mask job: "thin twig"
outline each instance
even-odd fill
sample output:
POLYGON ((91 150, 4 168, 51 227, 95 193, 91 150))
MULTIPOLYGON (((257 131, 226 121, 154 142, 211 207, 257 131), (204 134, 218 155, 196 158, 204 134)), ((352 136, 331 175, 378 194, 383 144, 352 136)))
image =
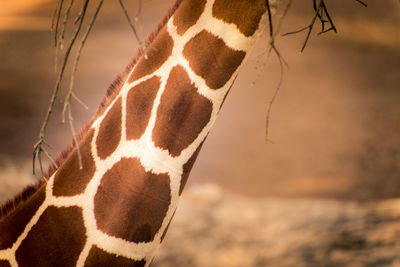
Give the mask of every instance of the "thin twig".
POLYGON ((81 103, 81 106, 87 110, 90 108, 80 99, 75 95, 76 94, 72 92, 72 96, 80 105, 81 103))
POLYGON ((271 12, 269 0, 266 0, 267 11, 268 15, 269 27, 269 31, 270 37, 271 37, 275 36, 273 34, 274 30, 273 32, 272 16, 272 12, 271 12))
POLYGON ((46 156, 53 166, 57 166, 56 162, 54 161, 50 154, 47 150, 42 151, 44 152, 46 156))
MULTIPOLYGON (((42 165, 43 167, 41 158, 39 155, 39 164, 42 177, 43 175, 44 177, 44 173, 43 169, 42 165)), ((43 152, 46 150, 41 149, 42 152, 43 150, 43 152)), ((33 174, 35 174, 34 172, 33 174)))
MULTIPOLYGON (((321 23, 321 29, 322 27, 321 31, 324 31, 325 27, 325 24, 327 21, 323 19, 323 15, 321 11, 321 15, 319 11, 320 11, 317 7, 317 3, 316 1, 318 0, 313 0, 313 8, 316 13, 317 16, 321 23)), ((323 1, 322 2, 323 4, 323 1)))
POLYGON ((308 29, 308 31, 305 39, 302 46, 301 52, 303 52, 309 39, 311 33, 315 23, 315 22, 319 15, 320 17, 319 11, 320 11, 322 6, 323 0, 319 0, 319 2, 316 8, 314 9, 316 10, 314 15, 309 25, 296 31, 290 32, 283 34, 283 36, 290 35, 288 34, 293 34, 301 32, 307 29, 308 29))
POLYGON ((318 6, 316 10, 315 15, 312 20, 311 23, 308 28, 309 28, 309 29, 306 36, 305 40, 302 47, 301 52, 303 52, 308 41, 314 25, 315 23, 315 21, 319 13, 319 9, 320 9, 323 2, 323 0, 320 0, 318 6))
POLYGON ((65 31, 67 22, 69 18, 70 11, 72 7, 74 0, 70 0, 69 4, 65 12, 63 24, 61 33, 60 35, 62 41, 64 38, 65 31))
POLYGON ((82 157, 79 146, 76 135, 75 130, 73 124, 73 119, 71 109, 69 105, 68 112, 68 119, 70 128, 72 133, 73 139, 74 144, 76 148, 78 158, 79 168, 81 171, 83 168, 82 157))
POLYGON ((366 7, 367 7, 367 4, 364 2, 360 0, 354 0, 356 1, 362 5, 366 7))
POLYGON ((72 95, 81 105, 83 105, 86 109, 87 107, 73 92, 73 88, 75 76, 80 58, 81 53, 88 36, 93 26, 99 12, 104 1, 105 0, 101 0, 99 3, 86 31, 80 43, 80 45, 76 54, 74 62, 69 86, 69 90, 67 94, 65 99, 64 104, 62 115, 62 122, 66 121, 65 120, 65 113, 67 109, 67 108, 70 104, 70 99, 72 95))
MULTIPOLYGON (((331 18, 324 2, 323 0, 322 3, 321 3, 323 11, 325 14, 331 27, 330 29, 323 31, 322 29, 322 32, 327 32, 331 30, 333 30, 336 34, 337 32, 337 30, 334 24, 332 19, 331 18)), ((321 24, 323 20, 324 21, 322 18, 321 20, 321 24)), ((321 15, 322 17, 322 14, 321 15)))
POLYGON ((290 35, 292 34, 296 34, 301 32, 309 28, 309 24, 308 26, 306 26, 297 30, 289 32, 282 34, 282 36, 290 35))
POLYGON ((267 110, 265 128, 265 141, 266 143, 271 142, 269 139, 269 132, 270 116, 273 104, 280 90, 283 80, 283 72, 284 74, 283 67, 283 63, 280 54, 276 53, 277 56, 279 61, 280 67, 280 78, 278 84, 272 97, 269 103, 268 109, 267 110))
POLYGON ((137 12, 135 16, 135 21, 138 21, 139 19, 140 14, 141 16, 142 8, 142 0, 138 0, 138 8, 137 12))
POLYGON ((54 33, 54 46, 56 47, 56 51, 54 59, 54 71, 57 72, 58 58, 58 42, 57 38, 58 38, 57 34, 58 26, 60 15, 62 8, 63 0, 57 0, 56 8, 55 9, 52 18, 51 28, 51 32, 54 33))
MULTIPOLYGON (((280 90, 283 79, 283 63, 287 64, 285 60, 283 58, 281 54, 275 45, 275 38, 276 34, 274 33, 272 21, 272 14, 269 3, 269 0, 266 0, 269 24, 270 46, 269 55, 272 49, 275 53, 279 61, 280 67, 280 79, 274 94, 269 103, 266 116, 265 142, 267 143, 270 141, 268 137, 269 135, 269 128, 270 116, 272 108, 272 106, 280 90)), ((283 15, 283 17, 286 13, 291 3, 291 1, 290 0, 283 15)))
MULTIPOLYGON (((124 5, 122 1, 123 0, 119 0, 120 5, 129 24, 132 30, 139 45, 144 52, 144 56, 147 60, 147 56, 145 52, 145 47, 143 43, 138 35, 136 30, 130 18, 129 14, 124 5)), ((140 0, 139 3, 141 3, 140 0)), ((141 7, 141 4, 140 5, 141 7)))
POLYGON ((73 24, 77 24, 81 19, 81 14, 79 14, 75 19, 73 23, 73 24))
POLYGON ((58 0, 55 8, 54 11, 52 18, 51 26, 51 30, 52 32, 54 31, 55 23, 56 16, 58 12, 60 3, 60 0, 58 0))
POLYGON ((58 34, 56 30, 55 35, 55 39, 57 42, 57 38, 58 39, 58 43, 56 45, 55 56, 54 61, 55 59, 54 64, 55 72, 57 72, 59 50, 62 49, 63 49, 63 44, 65 31, 66 25, 69 15, 73 2, 73 0, 70 0, 70 1, 67 8, 65 12, 63 23, 61 31, 61 34, 59 34, 59 38, 58 38, 57 37, 58 34))
POLYGON ((36 159, 38 159, 42 173, 43 171, 41 161, 41 154, 43 151, 46 155, 46 150, 44 147, 44 141, 45 133, 51 113, 52 113, 56 98, 57 98, 64 72, 71 50, 80 31, 82 26, 84 17, 86 13, 87 7, 90 0, 85 0, 85 1, 79 16, 80 17, 80 21, 77 27, 68 47, 65 53, 63 64, 59 73, 57 81, 51 97, 50 103, 43 123, 40 130, 38 140, 33 149, 33 172, 35 175, 35 165, 36 159))
POLYGON ((64 0, 58 0, 59 4, 58 5, 58 10, 56 14, 56 23, 55 23, 53 31, 54 31, 54 40, 55 44, 54 44, 56 49, 55 56, 54 66, 55 72, 57 72, 58 60, 59 45, 58 36, 59 20, 60 22, 61 13, 63 6, 64 0))
POLYGON ((59 20, 60 22, 61 13, 63 5, 64 0, 59 0, 60 4, 59 3, 59 8, 57 12, 56 22, 54 30, 54 34, 55 46, 57 47, 58 30, 59 20))
POLYGON ((275 53, 276 53, 281 61, 288 67, 288 65, 286 61, 281 54, 275 45, 275 39, 281 25, 281 23, 287 12, 293 0, 289 0, 289 1, 279 21, 276 31, 274 31, 273 26, 272 18, 272 14, 269 2, 269 0, 266 0, 267 10, 268 14, 269 26, 270 44, 270 48, 268 52, 268 57, 273 49, 275 53))
POLYGON ((71 110, 71 96, 78 100, 83 106, 87 107, 73 92, 73 88, 74 80, 78 65, 80 58, 81 53, 88 36, 91 31, 98 14, 104 1, 105 0, 100 0, 97 7, 95 12, 84 35, 81 40, 80 45, 76 54, 70 81, 69 91, 68 92, 65 99, 64 104, 62 116, 62 121, 64 124, 65 118, 65 114, 68 110, 68 119, 70 128, 72 133, 74 144, 76 148, 78 157, 79 164, 79 168, 82 169, 83 167, 82 162, 82 158, 78 142, 76 137, 75 130, 73 124, 73 118, 71 110))
POLYGON ((274 36, 273 34, 274 39, 274 41, 276 37, 280 30, 282 23, 288 12, 292 3, 292 0, 289 0, 285 7, 285 8, 278 22, 278 24, 275 31, 274 36))

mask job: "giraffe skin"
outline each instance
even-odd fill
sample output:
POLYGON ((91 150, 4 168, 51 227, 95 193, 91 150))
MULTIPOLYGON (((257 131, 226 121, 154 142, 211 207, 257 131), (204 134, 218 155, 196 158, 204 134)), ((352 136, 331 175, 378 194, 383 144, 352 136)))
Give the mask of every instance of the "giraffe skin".
POLYGON ((149 266, 174 214, 181 194, 191 169, 203 143, 220 110, 221 106, 247 55, 267 24, 266 0, 179 0, 177 8, 147 48, 147 57, 141 57, 103 112, 98 115, 80 140, 83 169, 79 169, 77 152, 73 150, 59 168, 27 200, 22 202, 11 212, 0 218, 0 267, 7 266, 149 266))

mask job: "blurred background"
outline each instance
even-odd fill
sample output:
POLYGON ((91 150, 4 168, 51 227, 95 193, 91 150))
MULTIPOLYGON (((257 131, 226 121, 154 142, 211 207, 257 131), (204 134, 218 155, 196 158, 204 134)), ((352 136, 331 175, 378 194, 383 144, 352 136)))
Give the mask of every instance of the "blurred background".
MULTIPOLYGON (((365 0, 369 8, 348 0, 325 0, 338 32, 316 35, 320 28, 317 24, 304 52, 300 53, 306 32, 277 38, 276 44, 289 66, 284 69, 282 86, 272 108, 269 126, 269 143, 265 142, 265 122, 268 105, 280 79, 279 63, 273 53, 268 57, 268 36, 259 41, 232 89, 194 167, 180 206, 155 265, 162 266, 400 266, 400 178, 400 4, 395 0, 365 0)), ((4 201, 35 179, 31 174, 31 154, 56 80, 54 39, 50 29, 55 0, 0 0, 0 201, 4 201)), ((82 54, 75 84, 75 93, 88 105, 89 110, 73 104, 73 113, 77 130, 92 116, 109 83, 126 65, 138 46, 117 2, 106 0, 82 54)), ((135 24, 142 39, 156 26, 174 0, 143 0, 142 10, 135 24)), ((56 156, 71 139, 69 128, 61 122, 62 95, 51 118, 46 140, 52 146, 51 153, 56 156)), ((312 0, 295 0, 281 26, 281 33, 297 30, 310 22, 313 15, 312 0)), ((138 1, 125 1, 132 18, 138 12, 138 1)), ((278 22, 284 3, 274 19, 278 22)), ((77 16, 79 0, 72 12, 77 16)), ((89 8, 93 14, 96 1, 89 8)))

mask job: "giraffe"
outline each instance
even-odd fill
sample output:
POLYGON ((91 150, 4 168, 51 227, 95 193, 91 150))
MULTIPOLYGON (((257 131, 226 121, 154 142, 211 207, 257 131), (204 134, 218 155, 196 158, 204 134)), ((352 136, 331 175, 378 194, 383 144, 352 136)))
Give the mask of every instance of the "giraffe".
MULTIPOLYGON (((0 209, 0 266, 149 266, 159 245, 162 241, 177 207, 178 201, 195 160, 207 135, 217 116, 226 96, 250 50, 268 23, 267 4, 266 0, 178 0, 147 42, 146 55, 139 51, 123 73, 114 80, 96 114, 79 135, 79 146, 82 157, 83 169, 79 169, 77 150, 72 146, 62 154, 58 168, 50 169, 47 176, 0 209)), ((269 7, 276 9, 276 2, 269 7)))

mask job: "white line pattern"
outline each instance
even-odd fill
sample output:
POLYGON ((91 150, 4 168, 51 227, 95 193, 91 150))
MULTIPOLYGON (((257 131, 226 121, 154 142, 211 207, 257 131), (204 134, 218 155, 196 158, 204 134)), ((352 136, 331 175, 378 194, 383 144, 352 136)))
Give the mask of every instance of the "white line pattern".
POLYGON ((145 258, 148 267, 161 241, 161 237, 172 217, 178 203, 180 186, 183 170, 183 166, 193 154, 204 139, 215 121, 224 98, 239 71, 240 67, 236 70, 230 79, 222 88, 215 90, 208 88, 204 79, 196 74, 190 67, 188 62, 182 54, 185 44, 200 32, 205 30, 223 40, 227 46, 235 50, 243 51, 247 53, 261 34, 262 30, 267 23, 266 13, 262 17, 259 28, 253 36, 249 37, 244 36, 234 24, 229 24, 212 17, 212 7, 215 0, 209 0, 197 23, 187 30, 183 35, 179 35, 171 17, 166 26, 167 31, 173 40, 173 47, 172 54, 158 70, 131 83, 126 81, 119 94, 107 108, 105 112, 95 120, 91 127, 94 131, 94 136, 91 143, 91 150, 95 165, 95 172, 93 177, 82 194, 69 197, 57 197, 52 194, 55 174, 48 180, 46 187, 46 198, 23 232, 10 249, 0 250, 0 259, 6 259, 14 266, 18 266, 15 256, 15 252, 42 214, 49 206, 64 207, 76 206, 82 208, 84 225, 86 229, 87 240, 77 262, 76 266, 83 266, 93 244, 107 252, 139 261, 145 258), (158 174, 165 173, 169 175, 170 179, 171 201, 166 215, 160 228, 153 241, 145 243, 135 243, 111 236, 98 229, 94 213, 94 198, 103 176, 109 169, 123 157, 131 158, 136 157, 146 170, 158 174), (157 111, 171 70, 177 65, 181 65, 188 74, 191 81, 198 89, 198 93, 209 99, 212 104, 212 111, 210 120, 195 140, 176 157, 171 156, 167 151, 155 146, 151 136, 156 122, 157 111), (155 76, 162 78, 160 88, 155 98, 148 125, 143 135, 137 140, 127 140, 126 133, 126 101, 129 89, 155 76), (97 154, 96 139, 98 135, 101 123, 120 96, 122 100, 122 131, 120 143, 113 153, 108 157, 102 160, 97 154))

